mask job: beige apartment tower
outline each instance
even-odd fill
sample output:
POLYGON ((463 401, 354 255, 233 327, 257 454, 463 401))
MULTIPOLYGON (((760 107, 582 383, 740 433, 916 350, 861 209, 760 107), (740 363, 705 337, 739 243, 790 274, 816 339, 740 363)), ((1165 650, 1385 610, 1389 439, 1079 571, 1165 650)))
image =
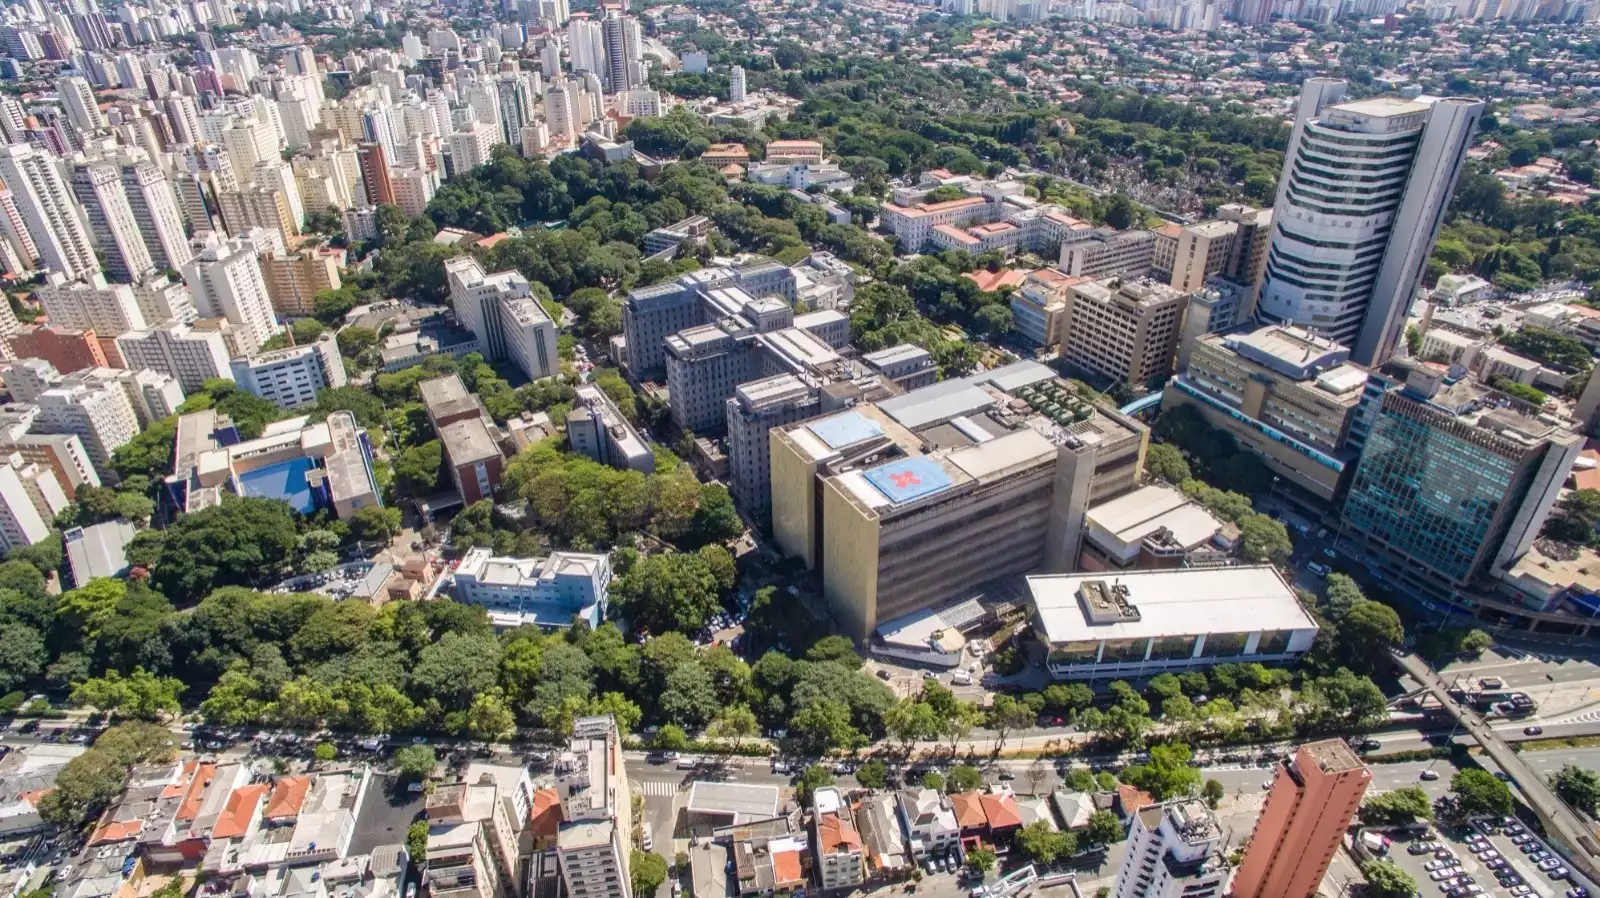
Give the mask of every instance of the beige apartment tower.
POLYGON ((1131 280, 1108 278, 1068 286, 1065 325, 1061 331, 1060 353, 1062 360, 1092 373, 1138 386, 1153 378, 1170 374, 1176 352, 1187 295, 1167 285, 1147 279, 1131 280))
POLYGON ((1335 739, 1301 746, 1295 757, 1279 766, 1232 886, 1234 898, 1308 898, 1315 895, 1345 832, 1359 808, 1372 775, 1345 742, 1335 739))

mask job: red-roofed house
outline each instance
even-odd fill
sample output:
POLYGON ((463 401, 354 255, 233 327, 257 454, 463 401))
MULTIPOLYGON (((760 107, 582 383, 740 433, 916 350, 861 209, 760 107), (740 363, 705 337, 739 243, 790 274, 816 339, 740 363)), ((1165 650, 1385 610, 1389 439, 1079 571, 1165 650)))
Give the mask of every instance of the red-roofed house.
POLYGON ((265 784, 257 784, 242 787, 233 791, 220 815, 213 826, 210 835, 212 839, 235 839, 245 837, 259 825, 260 819, 258 812, 272 787, 265 784))
POLYGON ((534 794, 530 813, 529 830, 535 841, 535 849, 541 849, 553 843, 558 833, 562 817, 559 793, 553 788, 538 789, 534 794))
POLYGON ((773 868, 773 892, 784 892, 804 888, 806 881, 801 861, 801 852, 798 846, 779 850, 773 850, 771 856, 773 868))
POLYGON ((988 828, 988 822, 981 799, 981 793, 973 791, 951 795, 951 805, 964 841, 969 837, 982 835, 988 828))
POLYGON ((987 818, 991 839, 998 841, 1003 838, 1007 838, 1022 826, 1022 817, 1015 796, 1008 791, 985 793, 981 797, 982 807, 987 818))
POLYGON ((851 809, 837 789, 828 787, 815 790, 813 798, 815 836, 813 848, 818 877, 824 890, 850 888, 861 885, 865 878, 865 854, 863 838, 855 823, 851 809))
POLYGON ((1124 784, 1118 786, 1116 793, 1116 808, 1124 820, 1129 819, 1141 809, 1157 803, 1152 795, 1129 785, 1124 784))
POLYGON ((307 775, 281 776, 274 785, 263 816, 270 823, 292 820, 298 816, 312 784, 312 777, 307 775))

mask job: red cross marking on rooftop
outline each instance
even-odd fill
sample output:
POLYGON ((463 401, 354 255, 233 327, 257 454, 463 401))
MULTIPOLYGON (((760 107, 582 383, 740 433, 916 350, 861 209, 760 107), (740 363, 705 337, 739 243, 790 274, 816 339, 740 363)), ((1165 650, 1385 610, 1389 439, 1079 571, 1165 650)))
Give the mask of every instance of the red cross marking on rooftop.
POLYGON ((897 488, 904 489, 909 486, 922 484, 920 480, 911 470, 906 470, 889 476, 897 488))

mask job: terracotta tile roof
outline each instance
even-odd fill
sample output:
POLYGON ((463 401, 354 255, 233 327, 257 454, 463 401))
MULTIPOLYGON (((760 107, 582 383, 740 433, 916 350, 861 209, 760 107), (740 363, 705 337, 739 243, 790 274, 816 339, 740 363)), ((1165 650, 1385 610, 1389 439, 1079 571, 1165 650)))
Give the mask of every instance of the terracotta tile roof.
POLYGON ((1021 826, 1021 815, 1014 796, 1008 793, 991 794, 981 796, 981 804, 991 830, 1017 827, 1021 826))
POLYGON ((774 888, 783 888, 792 884, 803 882, 803 877, 800 858, 798 851, 781 851, 772 854, 772 858, 774 874, 774 888))
POLYGON ((1129 785, 1118 785, 1117 798, 1122 814, 1126 817, 1130 817, 1144 807, 1155 804, 1155 800, 1152 795, 1129 785))
POLYGON ((136 837, 142 829, 143 820, 137 819, 122 821, 111 821, 96 828, 88 844, 93 845, 107 844, 124 841, 136 837))
POLYGON ((1155 229, 1161 235, 1175 239, 1181 237, 1182 231, 1182 227, 1175 223, 1170 223, 1155 229))
POLYGON ((972 281, 983 291, 994 291, 1006 286, 1020 287, 1027 279, 1029 272, 1013 269, 1005 269, 998 272, 990 272, 985 269, 965 273, 963 276, 972 281))
POLYGON ((184 794, 189 784, 201 764, 197 758, 184 763, 178 778, 164 788, 161 794, 161 798, 166 799, 178 798, 184 794))
POLYGON ((934 231, 943 234, 956 241, 965 245, 975 245, 981 242, 979 239, 954 226, 946 224, 942 224, 933 228, 934 231))
POLYGON ((504 240, 509 239, 510 234, 503 232, 485 237, 477 241, 475 245, 484 248, 491 248, 504 240))
POLYGON ((265 784, 245 786, 237 789, 231 794, 222 814, 218 819, 211 833, 213 839, 241 837, 247 832, 256 808, 272 787, 265 784))
POLYGON ((273 788, 264 815, 268 819, 284 819, 298 816, 312 784, 312 777, 305 775, 279 777, 273 788))
POLYGON ((980 828, 988 825, 988 820, 981 799, 981 794, 974 791, 951 795, 951 803, 954 814, 961 829, 980 828))
POLYGON ((859 831, 839 814, 829 812, 818 819, 819 853, 848 852, 860 850, 863 844, 859 831))
POLYGON ((529 825, 532 833, 536 838, 553 837, 557 834, 562 817, 559 794, 554 788, 544 788, 535 792, 530 813, 529 825))
POLYGON ((218 764, 206 763, 198 766, 191 778, 183 794, 183 798, 176 814, 176 820, 194 820, 203 805, 205 791, 217 774, 218 764))

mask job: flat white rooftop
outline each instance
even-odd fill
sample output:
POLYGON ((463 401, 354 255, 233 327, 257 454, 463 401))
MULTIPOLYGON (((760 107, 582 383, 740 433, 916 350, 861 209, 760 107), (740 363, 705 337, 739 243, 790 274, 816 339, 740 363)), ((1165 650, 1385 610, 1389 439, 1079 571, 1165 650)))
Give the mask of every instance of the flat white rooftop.
POLYGON ((1260 566, 1028 576, 1027 581, 1042 638, 1049 643, 1273 631, 1316 630, 1318 625, 1300 605, 1292 590, 1271 565, 1260 566), (1127 587, 1129 603, 1140 612, 1140 620, 1125 620, 1099 625, 1091 624, 1078 597, 1080 585, 1091 580, 1127 587))

